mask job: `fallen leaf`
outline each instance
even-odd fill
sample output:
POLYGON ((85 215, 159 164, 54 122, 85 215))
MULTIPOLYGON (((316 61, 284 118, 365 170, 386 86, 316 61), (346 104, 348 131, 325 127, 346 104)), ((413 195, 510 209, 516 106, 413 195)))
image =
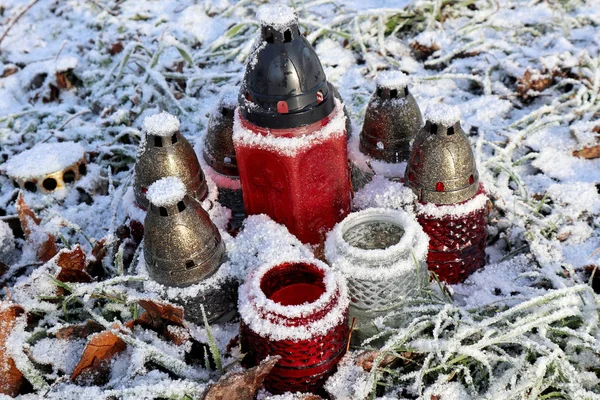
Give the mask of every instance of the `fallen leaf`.
POLYGON ((600 158, 600 145, 593 145, 595 146, 587 147, 582 148, 584 149, 573 151, 573 156, 574 156, 587 159, 593 159, 600 158))
POLYGON ((118 41, 112 45, 109 51, 112 56, 113 54, 113 56, 123 51, 124 48, 122 43, 119 41, 118 41))
MULTIPOLYGON (((367 372, 371 372, 375 359, 380 355, 380 351, 374 350, 369 350, 361 353, 356 357, 355 364, 356 365, 362 368, 367 372)), ((390 354, 386 354, 381 362, 380 361, 379 367, 386 367, 398 358, 390 354)))
POLYGON ((3 69, 2 75, 0 75, 0 78, 4 78, 14 74, 17 72, 18 72, 18 68, 14 65, 5 65, 3 69))
POLYGON ((421 61, 426 59, 430 56, 436 51, 440 50, 439 44, 433 42, 428 45, 422 44, 416 41, 413 41, 408 44, 414 51, 415 57, 421 61))
POLYGON ((0 301, 0 394, 8 395, 13 397, 17 396, 24 382, 24 378, 22 374, 17 368, 13 360, 7 355, 6 342, 15 324, 16 318, 21 315, 24 311, 21 307, 7 301, 0 301))
POLYGON ((537 92, 541 92, 546 89, 551 85, 553 79, 551 75, 542 73, 539 70, 527 68, 527 69, 522 77, 518 79, 517 92, 522 98, 526 99, 532 96, 531 91, 537 92))
POLYGON ((18 216, 25 236, 32 244, 37 246, 37 256, 40 261, 46 262, 55 256, 58 252, 55 243, 55 237, 51 234, 43 232, 40 238, 36 237, 35 243, 32 237, 32 232, 42 230, 39 226, 41 219, 28 207, 23 198, 22 192, 19 192, 16 205, 18 216))
POLYGON ((57 264, 61 269, 56 277, 56 278, 62 282, 76 282, 87 283, 93 280, 91 276, 85 271, 86 262, 86 258, 84 253, 80 246, 76 245, 72 250, 63 250, 58 254, 57 264))
POLYGON ((67 340, 81 338, 87 338, 93 334, 98 333, 104 330, 103 326, 96 322, 92 320, 85 321, 85 323, 67 326, 60 329, 55 332, 54 336, 59 339, 65 339, 67 340))
POLYGON ((105 331, 100 333, 93 335, 86 346, 79 362, 75 368, 71 376, 71 380, 80 384, 88 384, 99 385, 103 384, 107 381, 110 370, 111 359, 126 349, 126 343, 110 331, 105 331))
POLYGON ((270 357, 262 361, 260 365, 254 367, 242 372, 229 373, 221 377, 217 383, 210 386, 204 396, 203 400, 228 400, 232 399, 241 400, 253 400, 256 394, 262 385, 264 380, 281 357, 277 356, 270 357))
POLYGON ((68 79, 67 72, 57 72, 56 74, 56 78, 58 89, 64 89, 68 90, 72 88, 73 86, 72 82, 68 79))
POLYGON ((165 322, 170 322, 178 326, 185 327, 184 318, 184 313, 183 308, 165 303, 161 303, 150 300, 140 300, 139 305, 146 310, 156 327, 162 326, 165 322))

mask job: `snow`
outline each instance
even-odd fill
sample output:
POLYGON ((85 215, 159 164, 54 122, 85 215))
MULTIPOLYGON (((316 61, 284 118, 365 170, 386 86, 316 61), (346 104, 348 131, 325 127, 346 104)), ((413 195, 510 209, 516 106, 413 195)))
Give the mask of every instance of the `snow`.
POLYGON ((484 193, 480 193, 467 201, 462 203, 446 205, 439 205, 431 203, 417 203, 416 210, 418 214, 432 218, 440 218, 447 217, 460 218, 479 210, 486 208, 489 200, 488 196, 484 193))
POLYGON ((400 71, 386 71, 378 74, 376 80, 377 87, 381 88, 390 89, 402 90, 409 85, 409 77, 400 71))
POLYGON ((239 109, 236 110, 233 129, 233 141, 236 146, 251 146, 262 149, 274 151, 286 156, 290 157, 311 147, 324 142, 330 139, 340 137, 345 135, 345 124, 346 118, 343 112, 343 105, 335 98, 335 108, 330 115, 330 119, 328 123, 319 129, 297 137, 288 137, 258 134, 247 128, 242 125, 240 113, 239 109))
POLYGON ((14 249, 15 245, 14 240, 14 235, 9 225, 5 221, 0 220, 0 261, 4 261, 6 263, 9 255, 14 249))
POLYGON ((148 199, 153 205, 161 207, 169 206, 173 206, 183 199, 186 193, 186 188, 183 182, 178 177, 165 177, 155 182, 147 188, 148 190, 146 195, 148 199))
POLYGON ((5 172, 10 176, 17 179, 23 179, 42 178, 46 175, 61 171, 79 161, 84 157, 85 153, 83 146, 77 143, 69 142, 61 142, 59 143, 41 143, 28 150, 22 152, 10 158, 2 167, 5 172))
POLYGON ((429 122, 433 124, 439 124, 443 126, 447 127, 451 126, 460 121, 461 117, 460 109, 456 106, 452 106, 442 103, 436 104, 429 105, 424 114, 424 119, 429 122))
POLYGON ((293 8, 280 4, 266 4, 259 7, 256 14, 256 18, 262 26, 271 26, 278 30, 282 30, 297 22, 297 16, 293 8))
POLYGON ((176 116, 172 115, 165 111, 163 111, 160 113, 149 116, 144 119, 144 129, 146 133, 150 135, 161 136, 163 137, 171 135, 180 130, 180 121, 176 116))
POLYGON ((411 211, 413 203, 416 203, 416 196, 410 188, 399 182, 392 182, 380 175, 375 175, 371 181, 355 194, 353 201, 353 207, 357 209, 362 209, 370 207, 378 207, 402 210, 411 211))

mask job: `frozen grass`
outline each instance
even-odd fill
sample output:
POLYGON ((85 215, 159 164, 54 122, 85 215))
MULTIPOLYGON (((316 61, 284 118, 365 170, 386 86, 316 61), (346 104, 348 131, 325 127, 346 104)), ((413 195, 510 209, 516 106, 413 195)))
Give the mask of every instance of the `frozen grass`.
MULTIPOLYGON (((423 109, 441 102, 461 108, 463 129, 470 134, 481 177, 493 202, 488 247, 489 264, 463 284, 433 290, 436 298, 452 297, 453 302, 431 301, 402 312, 407 316, 405 328, 389 330, 383 317, 377 324, 385 343, 380 359, 388 353, 399 357, 395 363, 363 374, 352 367, 353 353, 336 378, 345 384, 327 386, 342 397, 350 384, 360 396, 467 398, 548 398, 593 399, 599 397, 598 298, 588 287, 584 267, 598 265, 600 196, 596 185, 600 180, 600 159, 587 160, 573 156, 571 152, 597 143, 600 78, 600 51, 597 36, 600 12, 595 5, 577 1, 416 0, 403 9, 386 8, 393 2, 290 1, 297 10, 301 27, 318 51, 329 79, 338 87, 352 117, 356 135, 380 70, 399 69, 410 76, 410 89, 423 109)), ((145 117, 166 109, 181 120, 181 131, 201 150, 207 118, 224 86, 238 85, 258 30, 255 1, 174 2, 133 0, 53 1, 36 3, 13 24, 9 22, 29 5, 17 0, 6 0, 0 25, 12 27, 0 47, 0 163, 40 142, 77 141, 90 155, 89 172, 63 200, 25 192, 25 201, 42 216, 44 229, 63 239, 64 246, 80 243, 88 253, 103 237, 109 253, 102 262, 103 281, 89 284, 68 284, 63 295, 53 293, 57 283, 48 277, 52 265, 39 266, 30 243, 16 239, 22 254, 1 280, 24 307, 42 317, 33 333, 20 320, 11 339, 13 356, 36 390, 28 398, 94 399, 102 396, 184 398, 199 397, 210 379, 218 378, 219 372, 188 365, 178 347, 142 330, 119 332, 130 347, 117 358, 106 386, 79 387, 30 360, 28 352, 51 328, 92 318, 107 326, 131 319, 138 313, 137 299, 144 297, 136 262, 140 250, 132 251, 118 238, 128 217, 123 205, 145 117), (148 359, 160 369, 147 368, 148 359)), ((223 366, 234 365, 237 358, 224 350, 230 337, 236 335, 236 326, 212 326, 210 335, 205 328, 192 326, 193 335, 219 350, 223 366)), ((10 220, 15 213, 16 193, 6 175, 0 177, 0 219, 10 220)), ((242 237, 234 257, 241 272, 240 256, 265 257, 251 252, 255 241, 242 237)), ((381 197, 362 200, 390 204, 403 203, 384 196, 395 188, 380 187, 381 197)))

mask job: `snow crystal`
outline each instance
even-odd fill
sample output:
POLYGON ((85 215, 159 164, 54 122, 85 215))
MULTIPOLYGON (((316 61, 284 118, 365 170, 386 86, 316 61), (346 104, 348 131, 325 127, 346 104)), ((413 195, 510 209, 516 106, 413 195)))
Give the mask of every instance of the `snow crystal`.
POLYGON ((183 199, 186 193, 186 187, 179 177, 165 177, 155 182, 151 185, 149 187, 146 195, 149 201, 156 206, 170 206, 174 205, 183 199))
POLYGON ((420 262, 424 260, 428 251, 429 239, 415 218, 404 211, 379 208, 370 208, 361 211, 349 214, 343 221, 339 223, 328 233, 325 245, 325 254, 328 261, 332 266, 342 271, 346 277, 363 280, 385 280, 406 275, 415 271, 415 261, 420 262), (384 249, 373 249, 365 250, 351 245, 344 237, 347 231, 360 223, 375 220, 389 222, 401 227, 404 231, 398 243, 392 245, 384 249))
POLYGON ((375 175, 371 181, 356 193, 353 202, 353 206, 358 209, 373 207, 377 207, 390 208, 399 210, 403 209, 407 211, 411 211, 412 207, 416 200, 416 197, 412 189, 399 182, 391 182, 383 176, 375 175))
MULTIPOLYGON (((285 156, 293 156, 298 153, 317 144, 322 143, 331 138, 345 136, 345 124, 346 118, 343 111, 343 105, 335 98, 336 107, 329 117, 331 121, 320 129, 298 137, 278 137, 274 135, 264 135, 258 134, 249 129, 244 127, 242 123, 239 108, 237 110, 234 117, 233 138, 234 143, 238 146, 251 146, 276 151, 285 156)), ((273 130, 270 132, 274 133, 277 131, 273 130)))
POLYGON ((327 391, 332 394, 334 399, 339 400, 362 399, 367 399, 373 388, 374 382, 374 376, 364 370, 362 367, 355 365, 355 353, 347 353, 339 363, 335 374, 328 378, 324 386, 327 391))
POLYGON ((433 218, 454 217, 458 218, 463 217, 473 212, 487 207, 487 203, 489 200, 488 196, 484 193, 480 193, 464 203, 445 205, 438 205, 431 203, 417 203, 416 208, 418 214, 433 218))
POLYGON ((43 364, 51 365, 57 370, 59 370, 67 374, 71 374, 75 368, 84 350, 86 343, 85 339, 72 340, 45 338, 35 344, 32 348, 32 358, 37 362, 43 364))
POLYGON ((176 116, 172 115, 165 111, 163 111, 160 113, 149 116, 144 119, 144 129, 146 133, 150 135, 161 136, 169 136, 176 132, 180 129, 180 121, 176 116))
POLYGON ((10 158, 2 167, 8 175, 17 179, 24 179, 41 178, 49 174, 61 171, 77 162, 83 158, 85 153, 84 149, 80 144, 72 142, 62 142, 58 143, 41 143, 36 145, 32 148, 10 158))
POLYGON ((259 7, 256 16, 256 18, 262 26, 271 26, 277 29, 284 29, 295 23, 297 20, 297 16, 293 8, 282 4, 267 4, 259 7))
POLYGON ((426 389, 423 396, 424 399, 451 400, 470 400, 471 396, 467 392, 465 388, 458 382, 440 382, 442 383, 437 383, 426 389))
POLYGON ((297 259, 287 259, 280 257, 261 266, 252 272, 246 282, 240 286, 239 291, 238 307, 242 320, 253 331, 272 340, 306 340, 316 336, 322 336, 335 327, 342 321, 348 309, 349 301, 345 280, 342 275, 321 261, 313 258, 297 259), (284 263, 300 263, 313 265, 324 273, 323 282, 325 286, 325 291, 315 302, 296 305, 281 305, 266 297, 260 286, 263 276, 274 267, 284 263), (264 316, 266 313, 285 316, 287 318, 298 318, 313 314, 328 306, 334 298, 338 298, 331 310, 320 319, 303 326, 290 326, 279 324, 264 316))
POLYGON ((434 124, 439 124, 444 126, 449 127, 460 121, 461 117, 460 109, 456 106, 452 106, 442 103, 437 104, 432 104, 428 106, 425 112, 424 119, 434 124))
POLYGON ((394 70, 396 71, 385 71, 378 74, 376 80, 377 87, 381 88, 402 90, 409 85, 409 77, 401 71, 394 70))

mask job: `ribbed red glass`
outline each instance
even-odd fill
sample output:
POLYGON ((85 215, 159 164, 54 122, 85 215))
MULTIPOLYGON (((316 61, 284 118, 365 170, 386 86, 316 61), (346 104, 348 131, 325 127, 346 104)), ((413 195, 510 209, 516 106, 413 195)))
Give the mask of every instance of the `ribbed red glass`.
MULTIPOLYGON (((292 156, 279 153, 275 150, 271 150, 235 143, 236 154, 242 187, 245 207, 247 214, 266 214, 279 223, 283 224, 304 243, 318 244, 323 241, 325 233, 346 216, 350 210, 351 192, 347 159, 347 143, 345 134, 330 135, 328 139, 319 142, 299 151, 292 156)), ((280 138, 299 137, 303 136, 307 138, 327 125, 342 108, 338 107, 327 117, 313 124, 291 129, 270 129, 257 126, 249 122, 240 115, 242 126, 258 135, 280 138)))
MULTIPOLYGON (((349 334, 348 319, 348 310, 346 309, 340 323, 325 333, 306 340, 272 340, 255 332, 242 321, 240 331, 242 351, 248 353, 249 364, 256 365, 268 356, 281 355, 281 359, 273 369, 265 381, 265 387, 270 392, 276 394, 287 392, 320 392, 325 381, 334 371, 339 361, 345 353, 349 334)), ((302 263, 287 263, 276 266, 263 276, 260 287, 266 297, 282 305, 291 306, 314 302, 325 292, 324 273, 313 265, 302 263)), ((299 327, 317 323, 329 313, 338 303, 340 296, 339 289, 333 295, 328 303, 313 313, 300 318, 293 318, 260 309, 259 316, 281 327, 299 327)))
MULTIPOLYGON (((488 210, 485 206, 466 215, 459 217, 449 215, 442 218, 435 218, 430 216, 419 214, 417 218, 423 229, 430 239, 427 260, 428 268, 437 274, 440 280, 452 284, 463 282, 472 273, 485 265, 485 251, 487 236, 487 226, 488 210)), ((486 193, 481 185, 475 196, 486 193)))

